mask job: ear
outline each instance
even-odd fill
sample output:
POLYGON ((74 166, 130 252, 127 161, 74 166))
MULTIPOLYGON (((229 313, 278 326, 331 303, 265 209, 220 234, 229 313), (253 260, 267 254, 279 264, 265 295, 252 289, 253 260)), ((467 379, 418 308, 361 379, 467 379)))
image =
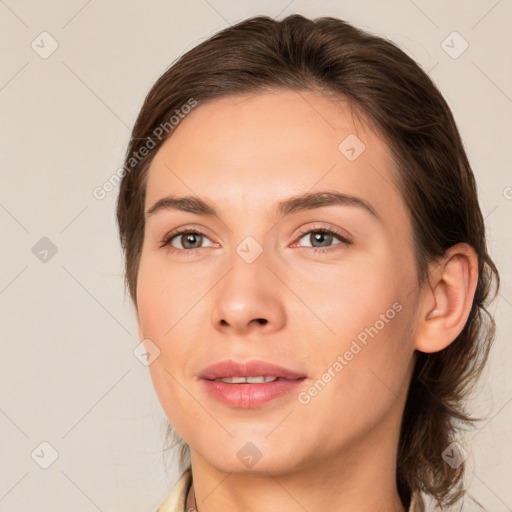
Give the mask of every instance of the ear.
POLYGON ((424 284, 419 305, 419 315, 414 347, 419 351, 427 353, 437 352, 445 348, 454 341, 463 329, 469 316, 471 309, 478 279, 478 258, 474 250, 469 244, 460 243, 451 247, 442 258, 431 266, 428 278, 424 284))

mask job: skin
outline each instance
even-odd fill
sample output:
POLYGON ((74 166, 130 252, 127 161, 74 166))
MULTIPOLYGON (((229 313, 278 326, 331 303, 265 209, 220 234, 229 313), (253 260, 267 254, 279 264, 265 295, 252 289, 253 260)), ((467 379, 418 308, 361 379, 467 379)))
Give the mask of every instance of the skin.
POLYGON ((455 339, 467 319, 476 284, 476 255, 465 243, 455 246, 432 268, 429 282, 419 287, 411 244, 412 228, 407 208, 392 181, 396 171, 389 148, 379 134, 353 115, 348 105, 313 92, 276 91, 214 100, 193 109, 155 155, 147 177, 146 210, 167 194, 197 196, 210 202, 219 215, 211 217, 172 209, 148 216, 138 278, 137 302, 139 338, 151 340, 162 353, 149 367, 156 393, 170 422, 190 446, 194 487, 200 512, 257 511, 404 511, 396 489, 395 472, 399 427, 416 351, 440 351, 455 339), (308 375, 299 391, 307 390, 346 352, 360 333, 377 322, 397 302, 403 307, 308 404, 301 404, 294 392, 254 409, 231 408, 210 398, 198 381, 198 374, 206 365, 226 359, 268 361, 308 375), (334 205, 279 216, 274 210, 276 203, 302 192, 334 191, 358 197, 372 206, 379 218, 358 206, 334 205), (192 254, 186 247, 187 237, 175 236, 173 246, 159 247, 166 235, 176 228, 196 228, 205 235, 188 245, 197 248, 192 254), (351 133, 365 143, 365 150, 352 162, 337 147, 351 133), (248 235, 255 239, 263 252, 249 264, 235 250, 248 235), (261 459, 249 469, 238 459, 237 452, 249 441, 261 452, 261 459), (351 242, 348 246, 335 237, 318 242, 314 235, 319 227, 336 230, 351 242), (314 252, 313 247, 332 247, 329 252, 314 252))

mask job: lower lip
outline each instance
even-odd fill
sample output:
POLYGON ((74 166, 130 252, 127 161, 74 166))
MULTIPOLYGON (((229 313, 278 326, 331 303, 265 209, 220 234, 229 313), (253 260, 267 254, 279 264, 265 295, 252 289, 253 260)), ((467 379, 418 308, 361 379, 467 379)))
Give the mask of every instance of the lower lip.
POLYGON ((270 401, 286 395, 295 390, 303 382, 304 378, 294 380, 278 380, 266 383, 248 384, 233 384, 216 381, 201 379, 209 394, 215 399, 222 403, 231 407, 236 407, 246 409, 256 408, 261 406, 270 401))

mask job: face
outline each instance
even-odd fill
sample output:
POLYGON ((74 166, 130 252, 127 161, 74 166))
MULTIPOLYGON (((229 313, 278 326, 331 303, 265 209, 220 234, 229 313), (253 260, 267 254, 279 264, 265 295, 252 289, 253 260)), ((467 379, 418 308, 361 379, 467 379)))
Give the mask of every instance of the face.
POLYGON ((404 202, 392 181, 396 171, 389 149, 379 135, 352 115, 348 105, 311 92, 280 91, 271 93, 218 99, 192 109, 156 154, 148 173, 146 200, 146 227, 137 285, 139 336, 159 348, 160 354, 149 367, 153 383, 166 416, 197 457, 224 472, 258 471, 278 473, 325 463, 326 459, 357 458, 362 450, 371 450, 396 435, 411 374, 414 351, 413 340, 418 296, 410 220, 404 202), (240 376, 247 361, 264 362, 282 369, 246 366, 253 374, 279 378, 275 382, 233 383, 208 380, 228 375, 240 376), (153 208, 154 204, 167 197, 193 196, 209 206, 201 209, 196 202, 167 202, 167 207, 153 208), (229 360, 239 365, 212 373, 211 365, 229 360))

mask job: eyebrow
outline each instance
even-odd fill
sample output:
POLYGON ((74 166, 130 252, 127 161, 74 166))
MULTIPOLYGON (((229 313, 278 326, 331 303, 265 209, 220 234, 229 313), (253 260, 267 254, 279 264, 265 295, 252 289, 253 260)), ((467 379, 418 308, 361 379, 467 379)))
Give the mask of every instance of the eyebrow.
MULTIPOLYGON (((374 208, 368 203, 362 199, 354 196, 330 191, 324 191, 322 192, 306 193, 291 197, 278 203, 276 209, 276 213, 285 216, 300 211, 304 211, 323 207, 336 205, 357 207, 367 211, 373 216, 380 220, 380 217, 374 208)), ((180 196, 170 195, 160 199, 146 211, 146 217, 155 215, 157 212, 171 210, 182 211, 207 216, 217 216, 215 209, 210 203, 196 196, 180 196)))

